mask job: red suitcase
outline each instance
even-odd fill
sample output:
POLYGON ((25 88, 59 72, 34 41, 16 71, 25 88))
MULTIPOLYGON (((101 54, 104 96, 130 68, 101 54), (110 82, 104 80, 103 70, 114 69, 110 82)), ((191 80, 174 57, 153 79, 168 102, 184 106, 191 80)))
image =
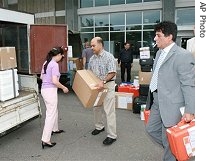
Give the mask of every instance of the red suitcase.
POLYGON ((187 123, 183 120, 181 120, 178 124, 166 130, 171 150, 174 155, 177 159, 179 161, 185 161, 189 159, 190 157, 195 156, 195 120, 194 120, 189 123, 187 123))

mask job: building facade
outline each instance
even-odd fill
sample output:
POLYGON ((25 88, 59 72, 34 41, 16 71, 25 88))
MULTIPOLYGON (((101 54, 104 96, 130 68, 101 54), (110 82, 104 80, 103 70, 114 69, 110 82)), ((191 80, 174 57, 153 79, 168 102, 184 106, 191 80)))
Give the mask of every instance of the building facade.
MULTIPOLYGON (((154 51, 153 47, 155 34, 153 30, 155 24, 164 20, 169 20, 175 22, 178 27, 178 31, 177 44, 185 48, 186 40, 194 36, 193 29, 195 21, 195 0, 0 0, 0 6, 15 10, 30 12, 35 14, 35 23, 42 24, 68 24, 68 28, 75 33, 79 33, 83 44, 86 41, 90 41, 93 37, 98 36, 102 37, 104 41, 106 50, 111 52, 116 57, 123 46, 123 42, 127 41, 131 42, 134 51, 137 59, 139 54, 139 48, 149 46, 152 54, 154 51)), ((73 56, 79 56, 78 54, 73 56)))

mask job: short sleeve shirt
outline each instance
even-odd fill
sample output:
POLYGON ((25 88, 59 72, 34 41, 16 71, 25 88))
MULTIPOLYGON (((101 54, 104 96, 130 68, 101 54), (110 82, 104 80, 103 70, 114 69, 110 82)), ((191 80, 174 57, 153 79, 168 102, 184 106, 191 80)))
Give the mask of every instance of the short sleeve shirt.
MULTIPOLYGON (((102 80, 104 80, 106 77, 108 73, 110 73, 115 72, 116 74, 116 65, 114 57, 112 54, 104 50, 98 55, 93 55, 90 59, 89 64, 89 68, 87 69, 90 69, 96 76, 102 80)), ((117 77, 115 76, 113 79, 114 79, 117 77)))
POLYGON ((42 69, 42 88, 57 88, 55 84, 53 84, 52 80, 52 76, 57 76, 59 80, 60 76, 59 67, 58 63, 54 60, 52 59, 49 63, 47 67, 46 74, 44 74, 44 65, 46 62, 43 64, 42 69))

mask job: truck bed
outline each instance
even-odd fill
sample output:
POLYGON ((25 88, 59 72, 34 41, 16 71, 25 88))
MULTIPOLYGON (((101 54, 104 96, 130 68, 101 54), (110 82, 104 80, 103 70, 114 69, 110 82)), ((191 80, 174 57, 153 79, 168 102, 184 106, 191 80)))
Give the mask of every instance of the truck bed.
POLYGON ((8 100, 4 102, 0 102, 0 137, 3 132, 3 135, 6 131, 31 119, 42 114, 41 113, 39 98, 38 95, 36 91, 32 91, 20 90, 19 92, 19 96, 15 98, 8 100))

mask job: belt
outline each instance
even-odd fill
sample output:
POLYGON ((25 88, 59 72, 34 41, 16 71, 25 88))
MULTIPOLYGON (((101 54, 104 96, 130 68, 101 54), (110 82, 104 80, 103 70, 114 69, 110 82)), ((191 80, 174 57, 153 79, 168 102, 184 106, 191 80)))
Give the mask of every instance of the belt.
POLYGON ((114 80, 108 80, 110 81, 106 81, 106 83, 113 81, 116 81, 114 80))
POLYGON ((158 93, 157 89, 154 91, 152 92, 158 93))

